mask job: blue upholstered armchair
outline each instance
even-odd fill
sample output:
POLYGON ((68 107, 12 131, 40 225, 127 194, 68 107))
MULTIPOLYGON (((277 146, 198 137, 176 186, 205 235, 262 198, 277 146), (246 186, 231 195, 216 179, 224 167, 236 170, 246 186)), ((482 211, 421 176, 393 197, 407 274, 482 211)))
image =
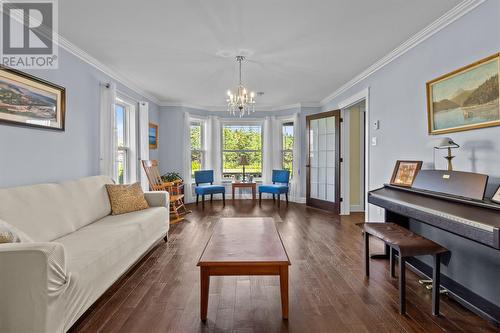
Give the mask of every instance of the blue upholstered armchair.
POLYGON ((262 197, 262 193, 271 193, 273 196, 273 201, 275 201, 275 195, 279 196, 278 197, 278 206, 280 206, 280 195, 284 193, 285 194, 287 205, 288 203, 289 182, 290 172, 287 170, 272 170, 272 180, 273 184, 267 185, 259 185, 259 204, 261 204, 262 197))
POLYGON ((205 208, 205 203, 204 199, 205 195, 210 195, 210 201, 213 201, 213 194, 217 194, 222 193, 223 203, 225 207, 225 187, 221 185, 213 185, 214 176, 213 174, 213 170, 202 170, 200 171, 195 171, 195 181, 196 185, 195 189, 196 197, 196 204, 198 205, 199 198, 200 194, 202 197, 202 207, 205 208))

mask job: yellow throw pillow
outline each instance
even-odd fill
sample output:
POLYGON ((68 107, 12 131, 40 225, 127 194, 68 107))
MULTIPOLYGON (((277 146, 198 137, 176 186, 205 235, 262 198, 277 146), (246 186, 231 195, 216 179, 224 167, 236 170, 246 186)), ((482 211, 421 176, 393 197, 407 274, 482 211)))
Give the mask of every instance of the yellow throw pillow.
POLYGON ((121 185, 107 184, 105 185, 107 190, 111 205, 112 215, 118 215, 131 212, 142 210, 149 208, 149 206, 145 198, 141 187, 139 183, 135 183, 133 184, 121 185))

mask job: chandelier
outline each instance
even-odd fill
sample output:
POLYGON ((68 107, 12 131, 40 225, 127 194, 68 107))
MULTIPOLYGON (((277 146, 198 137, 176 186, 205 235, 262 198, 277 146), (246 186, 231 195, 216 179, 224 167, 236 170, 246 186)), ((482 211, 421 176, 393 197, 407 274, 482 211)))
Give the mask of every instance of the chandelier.
POLYGON ((234 116, 239 114, 239 117, 243 117, 245 114, 249 114, 255 111, 254 107, 255 103, 255 96, 254 92, 248 93, 247 89, 243 86, 242 82, 241 73, 241 69, 242 61, 245 59, 244 56, 236 56, 236 60, 239 64, 239 84, 234 94, 230 89, 227 93, 228 96, 226 101, 227 103, 229 113, 234 116))

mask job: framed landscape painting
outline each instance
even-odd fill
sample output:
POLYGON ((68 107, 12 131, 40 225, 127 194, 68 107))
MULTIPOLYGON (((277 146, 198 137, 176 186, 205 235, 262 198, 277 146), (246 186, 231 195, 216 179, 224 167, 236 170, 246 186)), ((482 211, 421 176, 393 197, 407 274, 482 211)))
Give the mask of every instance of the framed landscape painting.
POLYGON ((4 67, 0 67, 0 122, 6 124, 44 128, 64 131, 65 111, 65 89, 61 87, 35 77, 28 74, 4 67))
POLYGON ((157 125, 153 123, 149 123, 149 129, 148 133, 149 141, 149 148, 152 149, 157 149, 158 143, 158 125, 157 125))
POLYGON ((500 67, 500 52, 489 57, 442 76, 434 80, 427 82, 427 92, 428 126, 429 134, 440 134, 467 130, 500 125, 499 89, 500 85, 499 77, 500 67))

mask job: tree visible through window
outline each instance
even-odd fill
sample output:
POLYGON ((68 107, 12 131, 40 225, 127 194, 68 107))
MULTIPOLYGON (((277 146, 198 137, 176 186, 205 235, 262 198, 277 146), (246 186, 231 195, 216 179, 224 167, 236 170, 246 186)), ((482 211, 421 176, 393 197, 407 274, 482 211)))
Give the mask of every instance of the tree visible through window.
POLYGON ((229 179, 234 175, 242 173, 243 169, 240 163, 240 157, 245 154, 250 164, 245 166, 246 174, 259 178, 262 176, 262 125, 230 124, 223 125, 222 142, 222 168, 223 178, 229 179))
POLYGON ((294 126, 293 122, 282 123, 282 168, 291 172, 289 173, 292 174, 293 170, 293 147, 294 143, 293 130, 293 126, 294 126))
POLYGON ((191 165, 191 169, 192 177, 194 177, 194 172, 203 168, 204 153, 202 149, 203 145, 202 138, 202 130, 203 128, 201 122, 192 122, 190 125, 190 135, 191 165))

